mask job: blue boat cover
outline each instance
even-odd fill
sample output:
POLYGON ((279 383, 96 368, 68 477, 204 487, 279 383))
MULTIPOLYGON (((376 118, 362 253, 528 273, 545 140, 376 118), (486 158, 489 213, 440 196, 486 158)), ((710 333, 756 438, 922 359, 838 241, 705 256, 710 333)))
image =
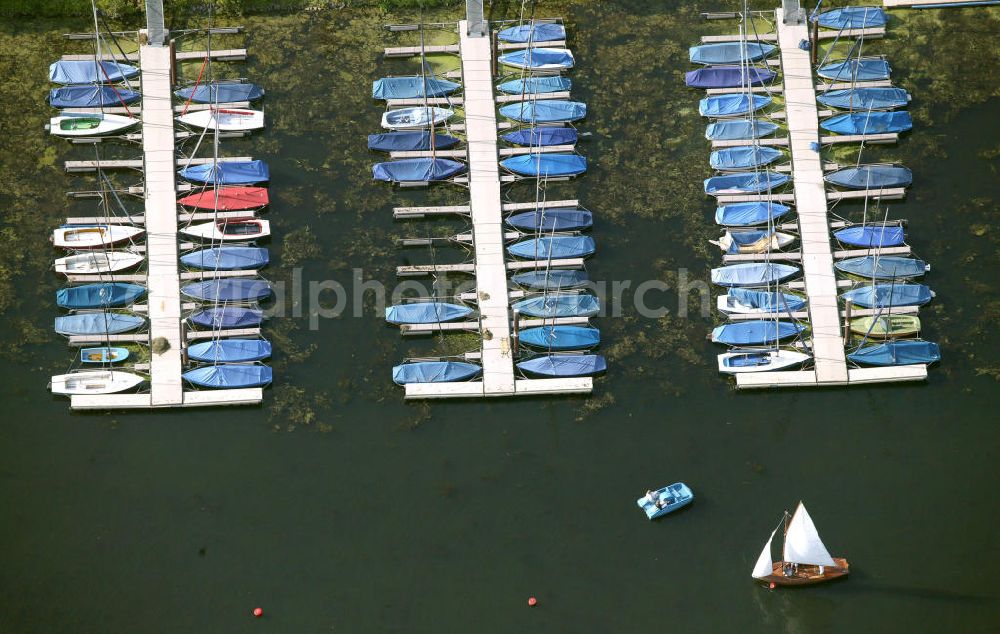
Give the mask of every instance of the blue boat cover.
POLYGON ((790 207, 781 204, 762 201, 737 203, 720 206, 716 208, 715 220, 717 224, 725 226, 753 226, 767 223, 780 217, 790 212, 790 207))
POLYGON ((237 302, 258 301, 270 296, 272 291, 271 284, 263 280, 248 278, 222 278, 190 283, 181 287, 181 293, 196 300, 214 302, 237 302))
POLYGON ((207 84, 203 84, 178 90, 175 93, 179 98, 197 103, 226 103, 257 100, 264 96, 264 90, 259 86, 253 83, 231 82, 214 82, 207 84))
POLYGON ((139 72, 139 68, 124 63, 112 61, 100 61, 101 70, 99 70, 96 60, 62 60, 49 65, 49 77, 51 82, 62 84, 81 84, 114 83, 137 76, 139 72))
POLYGON ((773 291, 762 291, 745 288, 734 288, 728 290, 728 295, 744 305, 769 312, 794 312, 803 309, 806 304, 806 300, 799 296, 787 293, 781 293, 773 291))
POLYGON ((137 316, 126 314, 110 312, 97 312, 95 313, 86 313, 57 317, 55 321, 55 331, 60 334, 67 335, 98 335, 123 333, 136 329, 145 324, 145 320, 137 316))
POLYGON ((504 116, 513 120, 532 123, 559 122, 568 122, 575 121, 585 118, 587 111, 587 107, 585 103, 562 100, 545 100, 539 101, 518 102, 506 105, 500 108, 499 112, 504 116))
POLYGON ((753 229, 747 230, 743 230, 732 230, 728 231, 731 243, 726 253, 733 254, 740 253, 740 247, 752 245, 762 241, 770 235, 773 241, 774 231, 753 229))
MULTIPOLYGON (((430 131, 426 130, 419 131, 402 131, 368 135, 368 149, 387 152, 400 151, 423 151, 430 150, 431 136, 430 131)), ((461 142, 459 138, 443 134, 435 134, 434 138, 435 144, 435 149, 447 149, 461 142)))
POLYGON ((50 90, 49 97, 50 106, 58 108, 85 107, 120 106, 122 102, 129 104, 136 102, 141 98, 141 94, 135 91, 106 85, 76 85, 74 86, 66 86, 50 90))
POLYGON ((726 94, 709 96, 699 101, 699 112, 702 116, 711 117, 729 117, 747 114, 750 109, 758 110, 767 106, 772 102, 772 97, 764 95, 754 95, 750 96, 745 94, 726 94))
POLYGON ((572 82, 570 78, 559 76, 541 76, 539 77, 529 77, 521 79, 517 79, 504 82, 498 85, 498 89, 502 92, 510 94, 541 94, 555 92, 562 92, 569 91, 572 86, 572 82))
POLYGON ((797 323, 771 320, 752 320, 726 324, 716 327, 712 332, 712 341, 729 345, 760 345, 773 344, 775 341, 796 335, 803 331, 805 327, 797 323))
POLYGON ((781 186, 788 182, 790 177, 784 174, 770 171, 762 171, 764 172, 728 174, 707 178, 704 182, 704 192, 712 195, 749 193, 761 193, 781 186))
POLYGON ((586 294, 575 294, 571 295, 541 295, 518 301, 512 305, 512 308, 527 316, 542 318, 565 317, 589 317, 597 315, 600 310, 600 304, 597 296, 586 294))
POLYGON ((928 286, 921 284, 903 282, 899 283, 878 283, 849 290, 841 295, 843 299, 852 301, 855 305, 867 308, 884 308, 904 306, 919 306, 928 303, 933 297, 933 293, 928 286))
POLYGON ((464 163, 450 159, 434 158, 414 158, 378 163, 373 166, 373 179, 390 182, 424 182, 445 180, 463 172, 468 168, 464 163))
POLYGON ((885 12, 880 8, 872 6, 849 6, 826 11, 819 15, 818 20, 820 26, 833 29, 841 29, 870 28, 883 26, 888 22, 885 12))
POLYGON ((589 236, 547 236, 539 238, 526 240, 510 245, 507 249, 508 253, 516 257, 538 260, 587 257, 593 254, 596 248, 594 240, 589 236))
POLYGON ((81 309, 124 306, 132 303, 137 299, 145 295, 146 287, 134 284, 117 282, 109 282, 107 283, 96 283, 59 289, 56 294, 57 305, 63 308, 72 309, 81 309))
POLYGON ((263 322, 263 310, 232 306, 225 307, 215 307, 203 309, 196 311, 189 316, 190 323, 207 328, 242 328, 258 326, 263 322))
POLYGON ((234 389, 266 386, 272 382, 272 370, 269 366, 261 365, 231 365, 221 364, 200 367, 183 373, 182 377, 188 382, 201 387, 234 389))
POLYGON ((912 172, 907 168, 899 166, 885 165, 864 165, 854 168, 847 168, 835 171, 825 176, 825 180, 839 186, 852 189, 878 189, 909 186, 912 182, 912 172))
POLYGON ((193 165, 179 171, 179 175, 186 180, 210 184, 235 185, 245 185, 269 181, 269 169, 267 163, 261 160, 245 161, 220 162, 215 165, 209 164, 193 165))
POLYGON ((271 356, 272 350, 270 341, 259 339, 234 339, 218 339, 192 344, 187 347, 187 354, 191 360, 215 363, 222 362, 236 363, 262 360, 271 356))
POLYGON ((834 235, 842 244, 869 248, 899 246, 904 244, 905 237, 903 228, 898 225, 855 225, 834 231, 834 235))
POLYGON ((543 153, 539 154, 528 154, 510 157, 501 161, 499 165, 516 174, 531 177, 552 177, 573 176, 581 174, 587 170, 587 158, 580 155, 569 153, 543 153))
POLYGON ((507 218, 507 222, 510 226, 526 232, 544 232, 577 230, 590 228, 593 222, 592 213, 586 210, 574 208, 547 208, 518 213, 507 218))
POLYGON ((835 262, 835 267, 843 272, 868 278, 887 279, 894 279, 916 277, 922 276, 930 267, 922 260, 899 256, 864 256, 845 259, 835 262))
POLYGON ((497 35, 498 39, 505 42, 520 43, 535 42, 548 42, 565 40, 566 34, 565 28, 561 24, 545 23, 535 23, 515 26, 503 29, 497 35))
POLYGON ((568 127, 543 126, 517 130, 503 135, 503 139, 510 143, 523 146, 574 145, 578 139, 578 134, 576 128, 568 127))
POLYGON ((453 321, 464 317, 472 313, 472 309, 466 306, 441 302, 415 302, 417 303, 401 304, 385 308, 385 318, 389 323, 398 324, 426 324, 453 321))
POLYGON ((801 270, 795 266, 771 263, 741 263, 712 269, 711 274, 712 282, 718 285, 730 287, 754 287, 783 281, 798 274, 801 270))
POLYGON ((401 385, 412 383, 433 383, 466 381, 479 375, 482 367, 471 363, 451 361, 421 361, 405 363, 393 367, 392 373, 394 382, 401 385))
POLYGON ((748 80, 751 85, 760 85, 771 81, 776 77, 776 73, 770 70, 753 68, 745 69, 740 66, 711 66, 684 73, 686 86, 700 88, 721 88, 746 86, 748 80))
POLYGON ((777 49, 773 45, 754 42, 728 42, 720 43, 706 44, 695 46, 689 48, 689 60, 694 63, 707 65, 738 64, 744 61, 754 61, 762 59, 772 54, 777 49), (744 45, 746 50, 746 57, 744 58, 743 49, 744 45))
POLYGON ((890 79, 891 67, 887 61, 879 58, 863 58, 847 60, 822 66, 817 72, 819 76, 832 81, 869 81, 890 79))
POLYGON ((511 279, 516 283, 527 288, 542 290, 550 290, 579 287, 584 285, 590 280, 586 271, 578 270, 536 270, 516 274, 511 279))
POLYGON ((770 147, 739 146, 712 151, 710 155, 710 167, 719 170, 740 170, 763 166, 775 162, 784 155, 780 150, 770 147))
POLYGON ((553 377, 569 377, 590 376, 601 373, 606 371, 606 362, 604 357, 600 355, 578 354, 552 354, 543 355, 517 363, 517 367, 523 372, 537 375, 553 377))
POLYGON ((861 348, 847 355, 848 359, 859 364, 882 366, 890 366, 916 364, 927 364, 940 361, 940 350, 937 343, 920 340, 896 340, 861 348))
POLYGON ((266 266, 269 262, 269 252, 267 248, 231 246, 204 249, 183 255, 180 259, 181 263, 189 267, 206 270, 233 270, 256 269, 266 266))
POLYGON ((886 110, 905 106, 909 101, 910 95, 905 89, 893 87, 861 87, 841 90, 831 90, 821 94, 817 97, 817 101, 827 106, 844 109, 859 110, 886 110))
POLYGON ((424 97, 424 87, 426 86, 426 97, 438 97, 450 94, 460 88, 459 84, 448 80, 428 77, 414 76, 404 76, 400 77, 387 77, 374 81, 372 87, 372 95, 373 99, 385 100, 390 99, 411 99, 424 97))
POLYGON ((907 111, 874 111, 872 112, 858 112, 841 114, 821 121, 820 126, 824 129, 835 133, 851 135, 864 134, 896 133, 908 131, 912 128, 912 121, 910 115, 907 111))
POLYGON ((529 48, 500 55, 498 59, 499 63, 520 67, 526 67, 530 69, 535 69, 545 66, 557 66, 563 69, 573 68, 574 60, 572 55, 567 49, 545 48, 529 48))
POLYGON ((597 328, 587 327, 559 325, 555 326, 544 326, 530 328, 520 331, 518 339, 522 343, 532 346, 556 351, 577 350, 583 350, 591 348, 599 344, 600 340, 600 332, 597 328))
POLYGON ((759 138, 771 135, 778 129, 778 124, 759 119, 755 119, 751 121, 743 120, 719 121, 709 124, 706 128, 705 137, 710 140, 738 140, 759 138))

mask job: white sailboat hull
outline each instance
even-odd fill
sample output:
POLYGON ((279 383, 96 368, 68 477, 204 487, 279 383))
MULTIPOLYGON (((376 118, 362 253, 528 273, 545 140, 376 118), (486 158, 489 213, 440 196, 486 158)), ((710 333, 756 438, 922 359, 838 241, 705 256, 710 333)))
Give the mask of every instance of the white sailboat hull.
POLYGON ((806 354, 794 351, 782 350, 746 350, 735 349, 728 352, 718 355, 718 368, 720 373, 733 374, 775 371, 800 364, 811 357, 806 354))
POLYGON ((51 380, 51 390, 53 394, 70 395, 95 394, 111 394, 125 391, 136 387, 145 380, 142 376, 128 372, 105 370, 89 370, 53 376, 51 380))
POLYGON ((96 226, 62 227, 55 229, 53 235, 53 244, 57 247, 69 249, 90 249, 104 247, 131 239, 143 233, 142 229, 136 227, 115 225, 100 225, 96 226))
POLYGON ((68 138, 75 137, 90 137, 107 135, 123 131, 139 123, 139 119, 121 115, 102 113, 64 113, 50 119, 49 130, 51 135, 68 138), (96 127, 74 125, 95 120, 99 121, 96 127))
POLYGON ((222 132, 235 131, 250 131, 264 128, 264 112, 255 110, 222 108, 190 112, 177 118, 177 121, 188 126, 200 128, 217 129, 222 132))
POLYGON ((421 106, 387 111, 382 115, 382 127, 395 130, 428 128, 433 120, 434 125, 442 124, 454 115, 454 111, 449 109, 434 107, 425 107, 421 106))
MULTIPOLYGON (((717 298, 717 309, 722 313, 729 315, 749 315, 774 316, 776 312, 765 309, 758 308, 744 304, 735 298, 729 295, 719 295, 717 298)), ((781 314, 787 315, 787 311, 781 310, 781 314)))
MULTIPOLYGON (((776 232, 771 235, 769 240, 766 236, 755 242, 738 246, 738 253, 763 253, 774 250, 781 250, 795 241, 795 236, 786 233, 776 232)), ((730 232, 728 231, 717 241, 711 241, 724 251, 728 253, 733 245, 733 240, 730 232)))
POLYGON ((227 241, 227 242, 256 240, 270 235, 269 220, 254 220, 209 222, 191 226, 181 230, 181 233, 209 241, 227 241))
POLYGON ((55 272, 68 275, 73 274, 86 274, 111 272, 123 270, 136 266, 144 260, 143 256, 125 251, 110 251, 79 254, 68 256, 55 260, 55 272))

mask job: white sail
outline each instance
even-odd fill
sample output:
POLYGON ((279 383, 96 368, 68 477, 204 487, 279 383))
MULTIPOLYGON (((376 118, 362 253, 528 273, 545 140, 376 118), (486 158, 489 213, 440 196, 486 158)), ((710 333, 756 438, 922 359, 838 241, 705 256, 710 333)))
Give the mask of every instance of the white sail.
POLYGON ((836 565, 821 540, 811 518, 801 501, 795 512, 786 532, 783 553, 783 559, 788 562, 811 565, 826 566, 832 566, 836 565))
POLYGON ((771 575, 773 571, 773 564, 771 554, 772 541, 777 527, 771 534, 762 551, 754 567, 752 574, 753 578, 762 578, 771 575))

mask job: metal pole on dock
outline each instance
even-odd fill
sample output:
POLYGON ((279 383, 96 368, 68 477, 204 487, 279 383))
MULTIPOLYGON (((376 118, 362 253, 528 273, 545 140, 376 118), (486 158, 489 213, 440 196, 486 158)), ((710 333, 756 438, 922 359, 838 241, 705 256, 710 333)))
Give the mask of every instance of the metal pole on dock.
POLYGON ((853 302, 849 298, 845 302, 845 312, 844 335, 845 344, 849 346, 851 343, 851 325, 853 302))
POLYGON ((516 353, 519 347, 520 314, 520 310, 514 308, 512 315, 512 351, 516 353))

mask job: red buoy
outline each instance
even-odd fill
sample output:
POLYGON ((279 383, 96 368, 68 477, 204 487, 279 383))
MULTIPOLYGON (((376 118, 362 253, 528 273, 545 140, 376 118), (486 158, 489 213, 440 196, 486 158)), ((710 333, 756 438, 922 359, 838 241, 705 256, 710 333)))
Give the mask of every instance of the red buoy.
POLYGON ((776 584, 774 582, 770 582, 769 585, 769 589, 773 590, 774 589, 776 588, 776 584))
POLYGON ((252 613, 254 617, 259 618, 263 616, 263 610, 261 607, 257 607, 253 609, 252 613))
POLYGON ((528 605, 530 606, 534 606, 536 605, 538 601, 537 601, 536 597, 533 596, 528 599, 528 605))

